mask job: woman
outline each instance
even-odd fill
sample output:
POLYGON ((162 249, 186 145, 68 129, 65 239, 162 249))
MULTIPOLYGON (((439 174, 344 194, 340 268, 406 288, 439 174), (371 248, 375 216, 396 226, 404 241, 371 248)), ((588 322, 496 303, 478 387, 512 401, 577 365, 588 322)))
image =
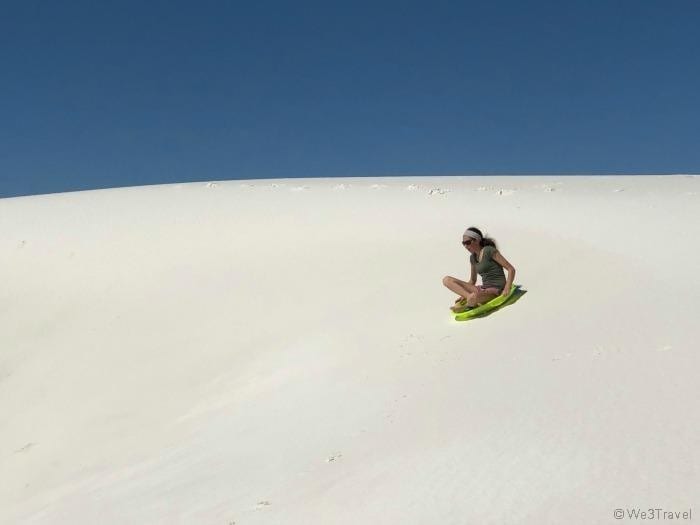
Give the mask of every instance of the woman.
POLYGON ((478 228, 470 227, 463 234, 462 245, 470 252, 471 274, 470 281, 466 282, 450 276, 444 277, 443 283, 446 287, 460 296, 451 308, 456 313, 462 312, 481 304, 485 303, 501 294, 505 297, 509 294, 515 275, 515 269, 499 252, 493 239, 483 237, 482 233, 478 228), (476 285, 477 273, 482 279, 482 285, 476 285), (508 272, 507 280, 504 273, 505 268, 508 272))

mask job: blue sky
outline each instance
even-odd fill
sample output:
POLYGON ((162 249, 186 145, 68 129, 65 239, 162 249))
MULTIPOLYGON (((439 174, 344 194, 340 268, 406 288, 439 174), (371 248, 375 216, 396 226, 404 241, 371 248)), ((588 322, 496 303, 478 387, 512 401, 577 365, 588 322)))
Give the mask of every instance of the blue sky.
POLYGON ((700 173, 700 3, 695 1, 447 2, 125 2, 26 2, 4 3, 0 26, 0 197, 143 184, 249 178, 413 175, 700 173))

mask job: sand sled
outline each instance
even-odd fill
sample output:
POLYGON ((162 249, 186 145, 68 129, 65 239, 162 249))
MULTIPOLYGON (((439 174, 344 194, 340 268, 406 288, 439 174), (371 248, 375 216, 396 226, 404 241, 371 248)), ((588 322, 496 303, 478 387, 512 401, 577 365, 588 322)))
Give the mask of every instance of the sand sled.
POLYGON ((455 320, 462 321, 476 318, 495 310, 505 305, 510 301, 515 298, 519 291, 520 285, 512 285, 509 294, 505 297, 501 295, 481 305, 463 312, 455 314, 455 320))

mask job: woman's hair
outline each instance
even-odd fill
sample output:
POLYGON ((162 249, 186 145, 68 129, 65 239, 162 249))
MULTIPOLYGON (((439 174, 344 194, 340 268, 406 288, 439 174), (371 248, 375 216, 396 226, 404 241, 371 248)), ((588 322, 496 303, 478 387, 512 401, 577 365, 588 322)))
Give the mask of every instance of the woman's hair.
POLYGON ((493 246, 497 248, 496 242, 493 238, 485 237, 479 229, 475 227, 469 227, 468 230, 472 231, 478 234, 481 238, 480 245, 481 247, 488 246, 493 246))

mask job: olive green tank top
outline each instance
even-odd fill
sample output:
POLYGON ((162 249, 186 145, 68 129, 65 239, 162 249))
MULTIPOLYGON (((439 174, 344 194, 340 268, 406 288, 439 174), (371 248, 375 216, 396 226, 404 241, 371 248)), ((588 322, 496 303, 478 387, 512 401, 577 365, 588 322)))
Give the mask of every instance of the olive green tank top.
POLYGON ((491 258, 496 250, 495 246, 487 246, 482 249, 481 255, 481 259, 477 262, 476 257, 473 253, 470 258, 470 262, 475 265, 477 273, 482 277, 482 284, 486 287, 494 287, 502 290, 506 283, 506 279, 503 267, 491 258))

